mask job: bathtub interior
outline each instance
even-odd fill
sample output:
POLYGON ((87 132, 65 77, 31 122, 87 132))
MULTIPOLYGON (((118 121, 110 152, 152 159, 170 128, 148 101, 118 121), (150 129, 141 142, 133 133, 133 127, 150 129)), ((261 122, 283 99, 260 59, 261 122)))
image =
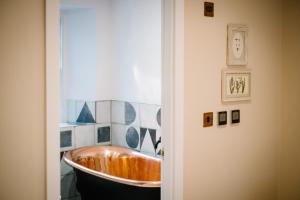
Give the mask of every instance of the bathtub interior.
POLYGON ((96 146, 90 147, 77 149, 70 152, 65 156, 70 156, 67 158, 82 166, 109 176, 132 180, 137 181, 151 181, 160 182, 160 167, 161 163, 160 159, 149 156, 147 156, 129 149, 121 147, 109 146, 96 146))

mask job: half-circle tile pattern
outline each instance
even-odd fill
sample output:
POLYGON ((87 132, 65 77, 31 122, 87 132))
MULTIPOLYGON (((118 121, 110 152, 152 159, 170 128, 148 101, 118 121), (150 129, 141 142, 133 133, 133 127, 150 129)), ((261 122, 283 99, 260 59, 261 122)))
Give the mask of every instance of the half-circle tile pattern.
POLYGON ((131 128, 128 128, 126 135, 126 141, 128 146, 132 148, 137 148, 139 143, 139 136, 138 131, 133 127, 129 127, 131 128))
POLYGON ((127 102, 125 102, 125 124, 128 125, 132 124, 135 121, 136 117, 136 113, 135 109, 131 103, 127 102))
POLYGON ((156 116, 157 122, 159 125, 160 127, 161 125, 161 107, 158 111, 156 116))

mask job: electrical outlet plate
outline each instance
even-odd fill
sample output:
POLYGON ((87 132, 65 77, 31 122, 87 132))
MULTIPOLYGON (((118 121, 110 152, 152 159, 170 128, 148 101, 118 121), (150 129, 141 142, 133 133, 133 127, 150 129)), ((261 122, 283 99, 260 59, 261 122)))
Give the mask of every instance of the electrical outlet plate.
POLYGON ((213 112, 206 112, 208 113, 204 113, 203 116, 203 127, 208 127, 213 126, 213 112))

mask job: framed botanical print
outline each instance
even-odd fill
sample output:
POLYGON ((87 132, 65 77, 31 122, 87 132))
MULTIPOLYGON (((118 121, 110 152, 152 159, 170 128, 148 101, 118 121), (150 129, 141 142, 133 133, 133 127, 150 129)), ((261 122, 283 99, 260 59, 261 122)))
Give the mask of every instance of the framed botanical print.
POLYGON ((223 102, 236 101, 241 101, 250 100, 251 98, 251 71, 249 70, 223 70, 222 73, 222 100, 223 102))
POLYGON ((235 66, 236 65, 247 65, 248 59, 248 44, 247 46, 248 38, 248 28, 246 25, 238 24, 228 24, 227 31, 227 65, 235 66))

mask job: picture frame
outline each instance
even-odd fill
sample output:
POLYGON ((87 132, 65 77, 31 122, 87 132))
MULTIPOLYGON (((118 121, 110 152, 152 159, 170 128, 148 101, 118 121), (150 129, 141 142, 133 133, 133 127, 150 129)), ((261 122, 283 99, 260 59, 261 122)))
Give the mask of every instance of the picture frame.
POLYGON ((222 102, 241 101, 247 101, 251 100, 251 71, 249 70, 223 70, 222 73, 222 102))
POLYGON ((243 66, 248 64, 248 29, 247 25, 241 24, 228 24, 227 29, 227 65, 232 66, 243 66))

